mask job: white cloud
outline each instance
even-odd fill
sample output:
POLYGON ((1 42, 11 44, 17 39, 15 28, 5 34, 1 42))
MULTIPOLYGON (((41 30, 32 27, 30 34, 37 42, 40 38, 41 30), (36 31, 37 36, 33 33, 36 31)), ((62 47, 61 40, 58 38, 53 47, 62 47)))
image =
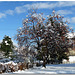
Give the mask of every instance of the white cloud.
POLYGON ((66 21, 70 23, 70 21, 71 21, 69 17, 67 17, 62 19, 64 20, 62 21, 66 22, 66 21))
POLYGON ((56 13, 64 15, 70 14, 74 13, 72 11, 68 10, 58 10, 56 13))
MULTIPOLYGON (((75 1, 58 1, 54 3, 50 2, 39 2, 38 4, 38 2, 30 4, 27 4, 20 6, 14 8, 16 9, 12 10, 6 10, 5 13, 0 13, 0 18, 2 18, 6 16, 8 14, 12 15, 16 12, 17 13, 22 13, 26 12, 26 10, 33 7, 33 8, 44 9, 53 9, 59 7, 59 8, 62 7, 75 6, 75 1)), ((62 14, 72 14, 72 11, 70 10, 71 11, 67 10, 59 10, 58 12, 62 14)))
POLYGON ((75 6, 75 1, 61 1, 54 3, 47 2, 41 3, 43 2, 37 3, 27 4, 21 7, 31 8, 29 7, 35 7, 33 8, 38 7, 39 9, 44 8, 42 9, 46 8, 50 9, 51 8, 60 7, 71 6, 75 6))
POLYGON ((25 5, 23 6, 29 8, 32 7, 37 8, 40 9, 44 8, 42 9, 47 8, 53 8, 55 5, 47 3, 34 3, 30 5, 25 5))
POLYGON ((6 17, 6 14, 2 13, 0 13, 0 18, 2 18, 6 17))
POLYGON ((53 4, 45 3, 31 3, 33 4, 28 4, 21 6, 15 8, 15 11, 18 13, 23 13, 27 10, 25 9, 36 8, 40 9, 49 8, 53 8, 55 6, 53 4))
POLYGON ((75 1, 61 1, 60 3, 59 1, 59 6, 63 7, 68 6, 75 6, 75 1))
POLYGON ((11 15, 15 14, 14 13, 14 11, 9 9, 10 10, 6 10, 5 13, 11 15))
POLYGON ((18 6, 20 7, 16 7, 15 10, 16 13, 24 13, 26 9, 24 6, 18 6))
POLYGON ((31 8, 33 7, 34 8, 42 9, 49 8, 53 8, 57 6, 57 3, 47 3, 49 2, 44 3, 40 2, 41 3, 37 3, 27 4, 19 7, 17 8, 24 10, 22 9, 28 8, 26 9, 31 8))
MULTIPOLYGON (((41 9, 46 9, 46 8, 50 9, 58 7, 62 7, 71 6, 75 6, 75 1, 61 1, 54 3, 46 2, 42 2, 36 3, 28 4, 21 6, 16 7, 15 10, 17 13, 23 13, 27 10, 25 9, 33 8, 31 7, 41 9)), ((64 10, 63 15, 64 14, 68 14, 66 13, 71 14, 72 14, 72 12, 68 10, 64 10), (68 11, 70 12, 67 12, 68 11)), ((62 12, 63 10, 61 10, 58 12, 62 12)))
MULTIPOLYGON (((75 23, 75 17, 70 17, 72 18, 66 17, 68 18, 63 18, 63 21, 67 21, 66 20, 70 23, 75 23)), ((74 26, 74 25, 73 24, 73 26, 74 26)))
POLYGON ((71 19, 71 23, 75 23, 75 17, 72 17, 71 19))
POLYGON ((8 15, 6 14, 13 15, 14 11, 12 10, 6 10, 5 13, 0 12, 0 19, 3 18, 4 18, 8 15))

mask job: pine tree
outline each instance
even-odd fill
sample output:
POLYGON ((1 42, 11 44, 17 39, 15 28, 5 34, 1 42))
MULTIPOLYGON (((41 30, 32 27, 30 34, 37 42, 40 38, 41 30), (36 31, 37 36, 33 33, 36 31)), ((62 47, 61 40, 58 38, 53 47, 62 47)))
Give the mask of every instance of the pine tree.
POLYGON ((8 57, 11 51, 12 53, 13 51, 13 43, 10 37, 5 35, 5 36, 1 44, 1 50, 5 52, 5 56, 7 56, 8 57))

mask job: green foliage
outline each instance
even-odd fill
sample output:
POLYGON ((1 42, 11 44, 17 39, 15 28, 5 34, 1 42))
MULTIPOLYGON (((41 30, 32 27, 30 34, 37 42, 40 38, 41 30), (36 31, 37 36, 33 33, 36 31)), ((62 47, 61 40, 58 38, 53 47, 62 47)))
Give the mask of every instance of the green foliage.
POLYGON ((1 49, 0 50, 4 51, 5 52, 5 56, 7 56, 11 53, 9 52, 13 52, 13 43, 10 37, 5 35, 5 36, 1 44, 1 49))

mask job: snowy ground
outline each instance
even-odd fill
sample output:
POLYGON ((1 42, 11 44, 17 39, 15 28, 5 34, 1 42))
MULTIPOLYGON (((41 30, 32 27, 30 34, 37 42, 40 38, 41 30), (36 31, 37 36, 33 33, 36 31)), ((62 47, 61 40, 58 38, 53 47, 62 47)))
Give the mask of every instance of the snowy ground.
POLYGON ((23 71, 14 72, 13 74, 75 74, 75 64, 61 64, 57 65, 47 65, 46 68, 40 67, 35 67, 32 69, 30 69, 23 71))

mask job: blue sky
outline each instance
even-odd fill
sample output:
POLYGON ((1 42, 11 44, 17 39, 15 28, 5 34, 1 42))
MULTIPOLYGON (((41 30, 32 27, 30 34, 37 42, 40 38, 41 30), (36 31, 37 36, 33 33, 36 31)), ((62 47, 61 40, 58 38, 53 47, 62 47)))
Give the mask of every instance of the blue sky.
POLYGON ((17 42, 13 39, 13 35, 14 37, 16 33, 17 35, 17 31, 16 30, 20 27, 22 27, 22 21, 25 17, 26 19, 26 16, 28 13, 29 8, 32 7, 36 7, 34 8, 38 7, 38 12, 44 13, 45 16, 51 14, 52 10, 55 9, 56 13, 61 13, 59 14, 64 15, 65 19, 66 19, 71 23, 69 25, 71 28, 72 26, 75 32, 75 1, 65 1, 67 2, 61 1, 42 1, 44 2, 40 1, 2 1, 4 2, 0 1, 0 40, 2 40, 5 35, 6 35, 10 36, 15 43, 17 42))

